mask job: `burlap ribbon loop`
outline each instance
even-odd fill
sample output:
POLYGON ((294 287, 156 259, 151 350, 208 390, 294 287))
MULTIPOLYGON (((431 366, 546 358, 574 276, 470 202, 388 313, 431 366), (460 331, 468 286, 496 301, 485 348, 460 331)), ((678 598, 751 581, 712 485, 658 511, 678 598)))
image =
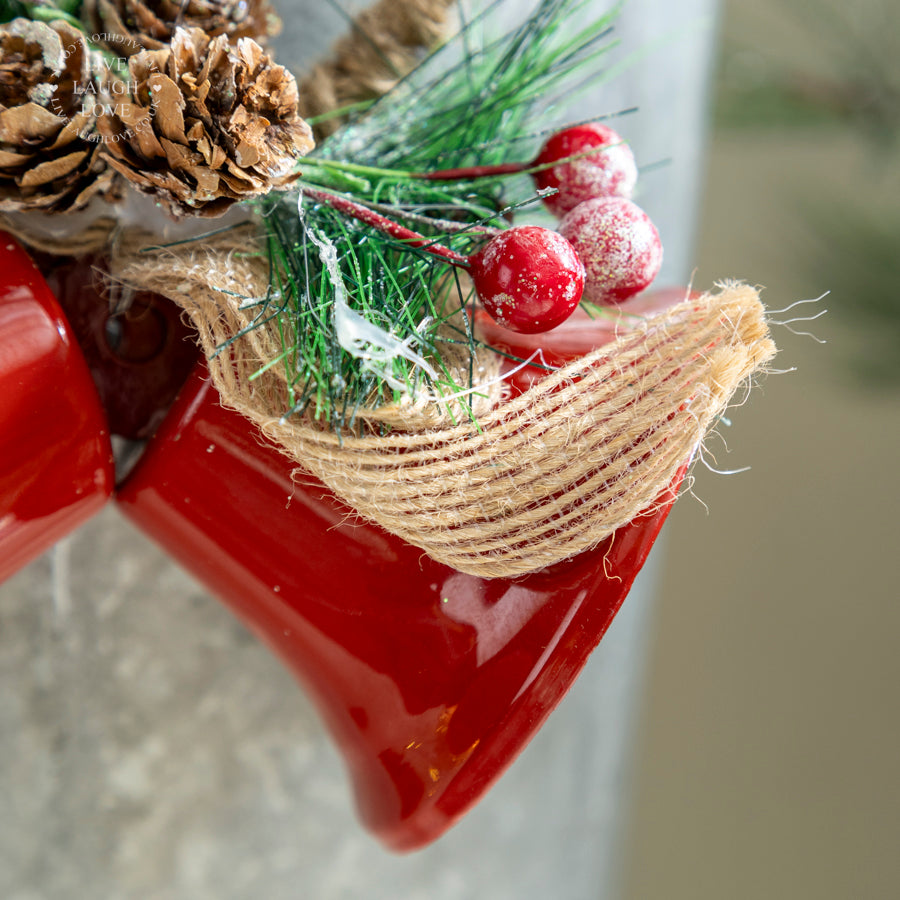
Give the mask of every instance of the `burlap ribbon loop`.
MULTIPOLYGON (((500 358, 485 348, 474 365, 488 388, 474 405, 478 425, 424 393, 398 404, 364 410, 353 433, 337 435, 309 421, 281 418, 290 405, 284 371, 278 364, 259 369, 279 357, 286 337, 274 326, 248 329, 252 315, 237 298, 264 296, 270 279, 261 254, 246 253, 253 232, 239 229, 201 244, 149 251, 154 237, 124 233, 113 243, 115 221, 106 218, 61 236, 4 217, 2 224, 31 245, 52 253, 80 253, 113 246, 113 272, 129 284, 164 294, 184 307, 197 329, 222 401, 250 418, 296 462, 300 470, 315 475, 357 511, 447 565, 483 577, 515 576, 535 571, 589 549, 656 502, 723 412, 735 391, 776 353, 756 290, 734 283, 650 318, 614 343, 562 368, 518 398, 501 403, 500 358)), ((418 49, 440 35, 451 0, 382 0, 360 18, 357 29, 302 83, 307 113, 331 110, 353 100, 379 95, 414 62, 418 49)), ((470 360, 455 361, 461 383, 470 360)))
MULTIPOLYGON (((253 382, 247 376, 276 355, 282 338, 264 328, 255 329, 210 360, 210 371, 223 402, 249 417, 306 472, 314 475, 363 516, 453 568, 483 577, 511 577, 536 571, 593 547, 641 512, 651 508, 724 411, 737 388, 771 359, 775 353, 757 291, 743 284, 725 284, 716 292, 686 301, 646 320, 616 341, 560 369, 518 397, 501 403, 495 389, 474 421, 451 425, 436 401, 369 410, 371 419, 405 424, 386 435, 358 431, 340 435, 304 419, 282 419, 287 402, 283 377, 274 365, 253 382)), ((245 314, 234 295, 262 295, 269 278, 258 257, 234 254, 234 245, 139 254, 127 249, 120 257, 120 275, 131 284, 163 293, 182 305, 191 316, 208 356, 243 327, 245 314)), ((489 351, 479 363, 488 375, 497 371, 498 358, 489 351)))

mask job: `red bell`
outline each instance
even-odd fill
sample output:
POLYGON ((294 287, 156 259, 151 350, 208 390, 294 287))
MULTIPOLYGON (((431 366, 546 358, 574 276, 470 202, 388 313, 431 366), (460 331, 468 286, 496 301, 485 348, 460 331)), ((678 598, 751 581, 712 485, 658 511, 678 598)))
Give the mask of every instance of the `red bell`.
MULTIPOLYGON (((375 526, 360 522, 323 486, 308 478, 294 484, 292 463, 240 415, 223 409, 199 366, 118 494, 122 509, 215 592, 278 654, 304 683, 347 760, 363 820, 387 845, 401 851, 432 842, 476 803, 525 746, 574 681, 623 601, 674 500, 675 483, 655 511, 635 520, 594 550, 536 574, 516 579, 485 580, 449 569, 375 526)), ((24 564, 97 510, 110 493, 113 475, 106 420, 87 367, 57 302, 29 258, 11 240, 1 249, 5 280, 0 297, 0 579, 24 564)), ((82 262, 51 272, 117 432, 136 437, 161 416, 189 361, 176 315, 159 299, 147 298, 123 348, 110 345, 107 312, 83 282, 90 265, 82 262), (124 385, 133 386, 136 413, 127 411, 124 385)), ((576 343, 562 333, 550 337, 545 359, 560 362, 608 339, 603 327, 578 322, 576 343)), ((542 371, 534 368, 512 375, 513 389, 525 389, 542 371)))
POLYGON ((0 231, 0 582, 36 557, 99 510, 110 495, 113 485, 113 462, 107 423, 87 366, 60 307, 33 261, 10 236, 0 231))
MULTIPOLYGON (((343 753, 353 779, 361 818, 384 843, 397 850, 413 849, 434 840, 473 805, 519 754, 569 688, 621 605, 667 514, 669 503, 627 525, 596 549, 540 573, 512 580, 486 580, 454 571, 378 527, 358 521, 325 487, 309 478, 292 481, 293 462, 261 437, 256 427, 236 413, 222 408, 202 369, 195 373, 118 496, 123 511, 215 592, 300 677, 343 753)), ((676 484, 663 500, 673 500, 676 484)))

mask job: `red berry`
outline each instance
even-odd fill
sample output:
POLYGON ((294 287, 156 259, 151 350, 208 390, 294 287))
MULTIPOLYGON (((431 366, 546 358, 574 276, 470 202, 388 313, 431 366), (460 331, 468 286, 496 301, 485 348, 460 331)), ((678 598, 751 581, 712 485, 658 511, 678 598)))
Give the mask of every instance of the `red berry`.
POLYGON ((558 233, 542 227, 525 225, 508 229, 493 238, 479 251, 470 258, 470 272, 477 292, 485 309, 502 326, 521 333, 535 333, 549 330, 567 319, 580 302, 584 284, 584 268, 572 245, 558 233))
POLYGON ((541 165, 588 151, 593 147, 606 149, 594 154, 565 162, 533 174, 539 189, 557 188, 560 192, 545 199, 545 205, 557 216, 562 216, 584 201, 603 196, 631 197, 638 175, 634 157, 630 148, 614 130, 598 123, 589 123, 561 130, 548 139, 533 164, 541 165))
POLYGON ((598 304, 615 305, 643 291, 655 278, 661 266, 663 252, 659 234, 647 214, 631 201, 620 197, 607 197, 590 200, 580 204, 563 218, 558 230, 575 248, 585 267, 585 280, 584 299, 598 304))

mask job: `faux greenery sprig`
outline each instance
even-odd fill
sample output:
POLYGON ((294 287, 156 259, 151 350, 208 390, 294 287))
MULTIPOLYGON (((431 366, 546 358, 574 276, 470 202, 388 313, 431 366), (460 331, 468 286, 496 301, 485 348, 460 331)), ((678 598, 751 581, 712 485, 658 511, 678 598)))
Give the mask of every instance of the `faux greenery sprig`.
POLYGON ((478 387, 476 373, 470 371, 467 383, 455 382, 442 362, 442 348, 461 341, 473 352, 476 344, 467 316, 458 314, 471 295, 458 273, 420 248, 410 247, 323 204, 303 198, 304 184, 322 186, 360 203, 374 205, 398 221, 414 215, 416 231, 466 255, 484 239, 484 230, 507 227, 508 208, 536 197, 528 179, 500 175, 453 183, 424 180, 420 174, 434 169, 499 164, 515 145, 533 144, 540 134, 553 129, 552 106, 567 97, 579 77, 601 78, 597 62, 614 44, 610 34, 617 9, 577 30, 572 24, 584 20, 584 0, 541 0, 520 27, 500 37, 489 36, 503 1, 498 0, 379 101, 351 116, 351 120, 301 163, 299 190, 287 196, 271 196, 261 203, 273 280, 266 298, 246 298, 258 310, 253 326, 277 327, 284 347, 276 362, 285 368, 293 405, 287 413, 307 413, 340 429, 352 424, 359 407, 397 399, 401 394, 447 396, 478 387))
MULTIPOLYGON (((275 329, 282 342, 281 354, 265 362, 257 375, 276 365, 284 366, 292 413, 309 413, 341 429, 352 424, 360 405, 376 405, 402 396, 458 397, 479 388, 476 371, 462 379, 443 362, 448 345, 462 344, 471 358, 477 346, 468 315, 460 314, 471 298, 461 263, 451 270, 417 241, 415 248, 317 200, 312 185, 370 207, 445 246, 460 260, 476 252, 487 236, 507 227, 512 210, 536 198, 524 165, 517 173, 492 174, 451 181, 432 181, 422 176, 431 169, 485 168, 525 154, 542 135, 554 130, 553 103, 570 99, 585 78, 597 83, 599 58, 615 43, 609 36, 617 9, 583 26, 587 0, 540 0, 525 21, 507 34, 492 35, 501 14, 509 14, 505 0, 495 0, 452 39, 380 100, 346 110, 350 121, 301 163, 302 177, 292 195, 272 194, 259 202, 267 230, 271 283, 264 297, 239 298, 256 313, 251 326, 275 329)), ((81 0, 1 0, 3 14, 71 19, 83 34, 86 27, 76 18, 81 0)), ((277 122, 268 131, 280 133, 277 122)))

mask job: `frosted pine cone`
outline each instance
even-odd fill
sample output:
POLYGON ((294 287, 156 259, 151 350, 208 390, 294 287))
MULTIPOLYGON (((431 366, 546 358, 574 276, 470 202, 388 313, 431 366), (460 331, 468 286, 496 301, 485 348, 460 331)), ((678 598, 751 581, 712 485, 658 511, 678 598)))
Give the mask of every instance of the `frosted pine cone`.
POLYGON ((211 38, 226 34, 232 43, 244 36, 262 43, 281 31, 281 21, 267 0, 145 0, 84 0, 83 15, 95 33, 102 36, 104 45, 112 52, 122 57, 130 56, 142 49, 156 50, 165 47, 173 37, 176 27, 199 28, 211 38))
POLYGON ((310 127, 297 113, 297 85, 291 73, 274 63, 256 42, 244 37, 231 47, 225 34, 212 40, 199 29, 178 29, 167 49, 140 52, 128 59, 133 102, 118 105, 116 114, 100 118, 108 162, 138 188, 155 195, 176 214, 220 215, 232 204, 291 184, 299 175, 294 171, 296 160, 314 147, 310 127))
POLYGON ((60 212, 82 208, 93 196, 110 191, 114 176, 101 157, 94 113, 97 104, 115 101, 109 92, 113 85, 122 86, 110 77, 91 54, 81 33, 61 20, 50 24, 17 18, 0 26, 0 211, 11 212, 38 210, 60 212))

